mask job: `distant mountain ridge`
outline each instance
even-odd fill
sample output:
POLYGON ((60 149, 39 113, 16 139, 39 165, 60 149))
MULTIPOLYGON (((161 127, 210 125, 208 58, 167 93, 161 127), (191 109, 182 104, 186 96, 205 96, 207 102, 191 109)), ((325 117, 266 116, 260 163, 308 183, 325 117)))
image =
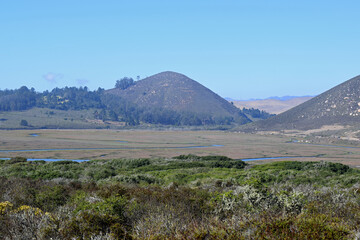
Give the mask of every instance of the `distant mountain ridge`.
POLYGON ((303 130, 319 128, 325 125, 332 125, 336 124, 343 125, 356 125, 360 123, 360 76, 357 76, 336 86, 325 92, 291 109, 283 113, 269 119, 257 122, 247 127, 258 130, 273 130, 296 129, 303 129, 303 130))
POLYGON ((310 95, 306 95, 304 96, 284 96, 278 97, 280 96, 274 96, 266 98, 266 100, 270 99, 282 101, 286 101, 291 100, 297 98, 310 98, 315 97, 310 95))
POLYGON ((302 103, 311 99, 312 98, 311 96, 295 97, 286 96, 284 97, 274 97, 263 99, 258 100, 232 101, 236 107, 241 108, 239 109, 246 108, 253 108, 258 109, 274 114, 279 114, 288 110, 302 103))
POLYGON ((300 98, 311 97, 309 98, 315 97, 311 95, 297 96, 291 96, 285 95, 287 96, 273 96, 265 98, 254 98, 242 100, 238 99, 235 99, 227 97, 223 98, 229 101, 252 101, 263 100, 267 100, 272 99, 282 101, 287 101, 296 98, 300 98))

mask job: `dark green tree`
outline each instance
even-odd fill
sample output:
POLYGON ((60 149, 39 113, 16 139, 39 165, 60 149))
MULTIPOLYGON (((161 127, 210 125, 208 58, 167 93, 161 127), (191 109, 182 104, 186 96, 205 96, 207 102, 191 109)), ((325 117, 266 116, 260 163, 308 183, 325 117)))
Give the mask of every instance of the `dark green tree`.
POLYGON ((20 121, 20 125, 23 126, 28 126, 28 122, 27 121, 23 119, 23 120, 20 121))
POLYGON ((101 109, 100 113, 99 114, 99 119, 103 120, 103 121, 107 119, 106 109, 105 111, 105 109, 101 109))
POLYGON ((109 113, 109 117, 111 121, 118 121, 118 115, 112 110, 110 110, 109 113))
POLYGON ((134 85, 134 80, 131 78, 125 77, 121 79, 116 81, 115 87, 118 88, 123 89, 123 90, 133 85, 134 85))

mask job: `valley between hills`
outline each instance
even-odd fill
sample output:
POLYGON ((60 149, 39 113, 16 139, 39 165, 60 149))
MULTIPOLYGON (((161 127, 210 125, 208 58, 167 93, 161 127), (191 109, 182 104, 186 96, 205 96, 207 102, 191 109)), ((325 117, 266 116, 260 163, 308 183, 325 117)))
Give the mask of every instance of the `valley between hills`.
POLYGON ((360 99, 359 89, 360 77, 353 78, 315 97, 276 99, 270 99, 266 101, 288 102, 296 106, 275 116, 253 107, 245 108, 236 108, 236 102, 228 102, 209 89, 182 74, 167 71, 136 81, 126 77, 117 81, 115 88, 107 90, 101 89, 90 91, 86 88, 71 88, 55 89, 50 92, 38 93, 34 90, 23 87, 17 90, 0 91, 0 129, 8 129, 1 134, 0 158, 19 156, 31 158, 98 159, 156 157, 173 157, 178 154, 215 155, 225 155, 234 159, 283 157, 289 156, 300 157, 309 157, 348 164, 356 167, 360 164, 357 160, 357 147, 360 147, 360 99), (40 133, 36 138, 29 137, 33 133, 40 133), (6 152, 6 150, 25 150, 20 152, 6 152), (33 149, 42 151, 24 151, 33 149), (80 150, 64 150, 71 148, 80 150), (138 141, 144 138, 148 141, 138 141))
POLYGON ((215 239, 355 239, 359 238, 360 208, 360 103, 360 77, 355 77, 330 90, 277 115, 251 107, 240 109, 205 87, 184 75, 172 72, 164 72, 136 82, 128 78, 119 79, 114 89, 90 91, 86 88, 58 88, 40 93, 26 87, 15 90, 0 91, 0 239, 215 239))

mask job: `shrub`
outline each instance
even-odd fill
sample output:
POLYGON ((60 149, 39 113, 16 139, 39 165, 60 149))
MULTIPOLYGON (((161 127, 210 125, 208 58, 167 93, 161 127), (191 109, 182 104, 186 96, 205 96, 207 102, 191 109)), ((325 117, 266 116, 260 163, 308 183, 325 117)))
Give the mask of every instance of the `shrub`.
POLYGON ((48 235, 49 231, 45 231, 45 229, 56 229, 56 221, 50 213, 44 212, 40 209, 25 205, 23 205, 18 208, 11 211, 2 219, 0 229, 0 237, 3 239, 49 239, 48 235))
POLYGON ((209 155, 210 156, 205 156, 201 157, 201 160, 208 161, 229 161, 234 160, 230 158, 225 156, 209 155))
POLYGON ((69 160, 59 160, 61 161, 56 161, 50 163, 53 165, 74 165, 79 164, 78 162, 69 160))
POLYGON ((45 210, 46 211, 52 211, 59 207, 60 206, 64 205, 67 201, 69 197, 69 196, 64 187, 57 185, 59 186, 49 187, 45 187, 42 191, 37 194, 36 193, 36 198, 35 202, 38 207, 45 210))
POLYGON ((194 160, 200 160, 201 158, 201 157, 191 154, 187 154, 189 155, 181 155, 174 157, 174 159, 185 160, 189 160, 187 159, 194 160))
POLYGON ((127 162, 128 169, 129 168, 136 168, 144 166, 150 165, 151 163, 149 159, 133 159, 135 160, 131 160, 127 162))
POLYGON ((0 169, 0 239, 128 239, 132 237, 139 239, 353 239, 358 235, 360 223, 360 199, 359 188, 360 170, 350 169, 343 165, 324 162, 310 162, 303 163, 281 162, 256 165, 243 170, 236 169, 237 160, 221 160, 210 157, 205 160, 146 159, 98 161, 83 163, 64 162, 44 164, 20 161, 14 164, 2 163, 0 169), (72 179, 79 175, 79 181, 74 182, 63 177, 72 179), (97 182, 90 181, 86 174, 93 178, 98 177, 97 182), (121 185, 118 181, 132 184, 121 185), (38 178, 34 180, 27 177, 38 178))
POLYGON ((260 222, 255 234, 257 239, 326 239, 330 240, 335 239, 346 239, 350 232, 345 226, 340 223, 338 219, 323 215, 317 215, 315 216, 302 216, 297 218, 295 217, 283 217, 272 219, 265 218, 260 222))
POLYGON ((338 163, 333 163, 329 162, 328 164, 328 168, 332 171, 339 174, 343 174, 349 171, 350 169, 350 167, 346 165, 338 163))
POLYGON ((23 120, 20 121, 20 125, 23 126, 28 126, 28 122, 27 121, 23 119, 23 120))
POLYGON ((234 161, 235 160, 227 161, 223 161, 217 160, 215 161, 210 163, 211 168, 212 167, 219 168, 230 168, 243 169, 246 165, 246 163, 240 160, 234 161))
POLYGON ((99 179, 104 179, 109 177, 114 176, 116 175, 114 170, 109 168, 104 168, 106 169, 100 169, 94 172, 93 177, 96 181, 101 180, 99 179))
POLYGON ((4 201, 6 202, 0 202, 0 215, 3 215, 6 214, 11 208, 12 210, 13 204, 8 201, 4 201))
POLYGON ((81 211, 73 218, 62 228, 60 230, 61 235, 66 239, 93 239, 93 237, 108 233, 115 239, 133 239, 129 233, 130 230, 128 226, 124 225, 118 216, 91 211, 81 211))
POLYGON ((14 157, 7 161, 8 164, 13 164, 18 163, 27 162, 27 159, 23 157, 14 157))
POLYGON ((206 156, 199 156, 191 154, 187 154, 189 155, 181 155, 174 157, 174 159, 185 160, 196 160, 213 161, 229 161, 234 160, 230 158, 225 156, 212 155, 206 156))

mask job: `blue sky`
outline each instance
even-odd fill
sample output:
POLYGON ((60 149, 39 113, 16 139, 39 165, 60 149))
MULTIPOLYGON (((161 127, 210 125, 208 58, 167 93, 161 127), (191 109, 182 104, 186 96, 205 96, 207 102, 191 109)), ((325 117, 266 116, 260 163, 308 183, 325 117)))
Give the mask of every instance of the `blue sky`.
POLYGON ((319 0, 315 1, 261 0, 228 0, 136 1, 123 1, 63 0, 59 1, 39 0, 18 0, 14 1, 1 1, 0 6, 0 89, 11 89, 26 85, 40 91, 56 87, 73 86, 87 86, 92 89, 113 87, 117 79, 126 76, 136 78, 139 74, 142 78, 164 71, 170 70, 182 73, 206 86, 223 97, 238 99, 263 98, 273 96, 296 95, 316 95, 350 78, 360 74, 360 22, 358 14, 360 9, 360 1, 319 0))

